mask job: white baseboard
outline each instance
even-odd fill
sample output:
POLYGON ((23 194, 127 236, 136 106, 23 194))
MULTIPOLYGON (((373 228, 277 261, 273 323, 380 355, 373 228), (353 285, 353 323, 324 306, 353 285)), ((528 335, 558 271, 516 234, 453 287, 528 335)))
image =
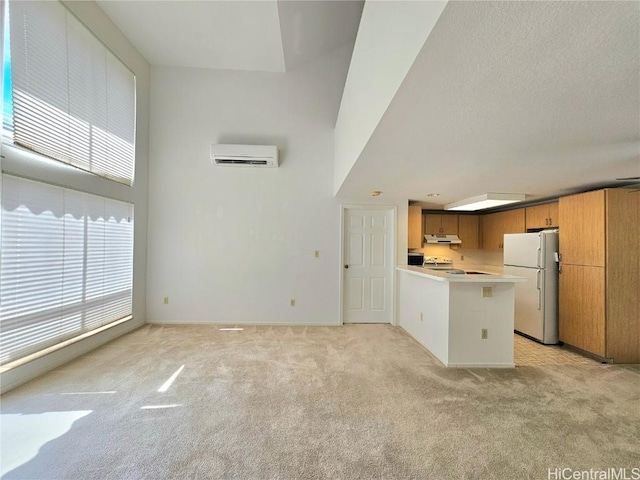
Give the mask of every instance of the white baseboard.
POLYGON ((146 324, 155 325, 202 325, 215 325, 236 326, 240 327, 245 326, 249 327, 252 326, 293 326, 297 327, 318 326, 326 327, 333 326, 342 326, 339 322, 331 323, 326 322, 320 323, 306 323, 284 322, 233 322, 203 321, 190 321, 186 322, 182 321, 161 321, 147 320, 146 324))

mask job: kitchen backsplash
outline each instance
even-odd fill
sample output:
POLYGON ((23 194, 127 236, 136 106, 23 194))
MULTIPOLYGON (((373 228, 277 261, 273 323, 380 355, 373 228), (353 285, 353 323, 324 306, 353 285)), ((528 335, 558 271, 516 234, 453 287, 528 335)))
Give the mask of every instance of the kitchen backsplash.
POLYGON ((483 250, 470 249, 466 250, 463 248, 453 249, 446 245, 428 245, 420 249, 410 250, 417 252, 422 252, 426 256, 434 256, 450 258, 452 259, 454 267, 468 269, 479 269, 497 273, 502 273, 503 269, 503 255, 502 251, 483 250))

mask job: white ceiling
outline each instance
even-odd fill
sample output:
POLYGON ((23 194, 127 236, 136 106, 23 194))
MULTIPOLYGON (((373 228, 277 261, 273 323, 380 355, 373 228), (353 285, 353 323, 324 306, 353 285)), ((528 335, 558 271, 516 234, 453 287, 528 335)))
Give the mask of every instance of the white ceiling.
POLYGON ((129 1, 97 0, 98 4, 152 65, 276 72, 288 71, 335 48, 354 42, 364 1, 281 1, 271 0, 249 1, 244 0, 226 1, 129 1))
MULTIPOLYGON (((562 2, 450 1, 374 133, 338 193, 342 198, 369 198, 369 191, 381 190, 384 196, 429 202, 428 192, 441 193, 435 203, 424 203, 433 207, 489 191, 527 193, 531 199, 550 197, 612 182, 619 177, 640 176, 640 12, 637 2, 562 2)), ((363 1, 112 1, 98 0, 100 6, 152 65, 284 72, 295 68, 328 51, 355 41, 363 1)))
POLYGON ((152 65, 285 72, 284 56, 280 34, 277 1, 122 1, 100 0, 96 2, 152 65))
POLYGON ((361 198, 378 189, 388 196, 429 202, 428 193, 440 193, 432 207, 488 192, 513 192, 529 194, 531 198, 551 197, 612 182, 619 177, 640 176, 640 16, 637 2, 449 2, 377 128, 339 191, 339 196, 361 198))
POLYGON ((355 40, 362 11, 364 4, 364 0, 356 1, 293 1, 287 0, 278 2, 278 8, 286 68, 289 71, 321 55, 348 44, 353 45, 355 40))

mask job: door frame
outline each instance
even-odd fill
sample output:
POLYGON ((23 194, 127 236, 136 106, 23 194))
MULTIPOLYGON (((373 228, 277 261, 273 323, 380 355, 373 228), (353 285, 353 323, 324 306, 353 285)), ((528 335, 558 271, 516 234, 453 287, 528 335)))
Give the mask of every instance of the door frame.
POLYGON ((393 253, 390 278, 391 288, 391 325, 397 326, 396 309, 396 271, 398 254, 397 249, 397 219, 398 209, 397 205, 378 205, 356 204, 341 204, 340 219, 340 249, 339 256, 340 260, 339 267, 339 301, 340 317, 339 324, 344 326, 344 279, 345 241, 345 219, 347 210, 381 210, 391 212, 392 222, 391 248, 393 253))

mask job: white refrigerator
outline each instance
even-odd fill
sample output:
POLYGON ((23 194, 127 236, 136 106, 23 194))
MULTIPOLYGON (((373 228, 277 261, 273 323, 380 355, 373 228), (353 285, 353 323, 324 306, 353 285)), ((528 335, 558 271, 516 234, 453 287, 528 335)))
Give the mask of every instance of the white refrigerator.
POLYGON ((516 331, 539 341, 544 344, 558 344, 558 235, 557 231, 542 231, 537 233, 509 234, 504 234, 504 273, 527 278, 528 282, 515 283, 515 308, 514 327, 516 331))

